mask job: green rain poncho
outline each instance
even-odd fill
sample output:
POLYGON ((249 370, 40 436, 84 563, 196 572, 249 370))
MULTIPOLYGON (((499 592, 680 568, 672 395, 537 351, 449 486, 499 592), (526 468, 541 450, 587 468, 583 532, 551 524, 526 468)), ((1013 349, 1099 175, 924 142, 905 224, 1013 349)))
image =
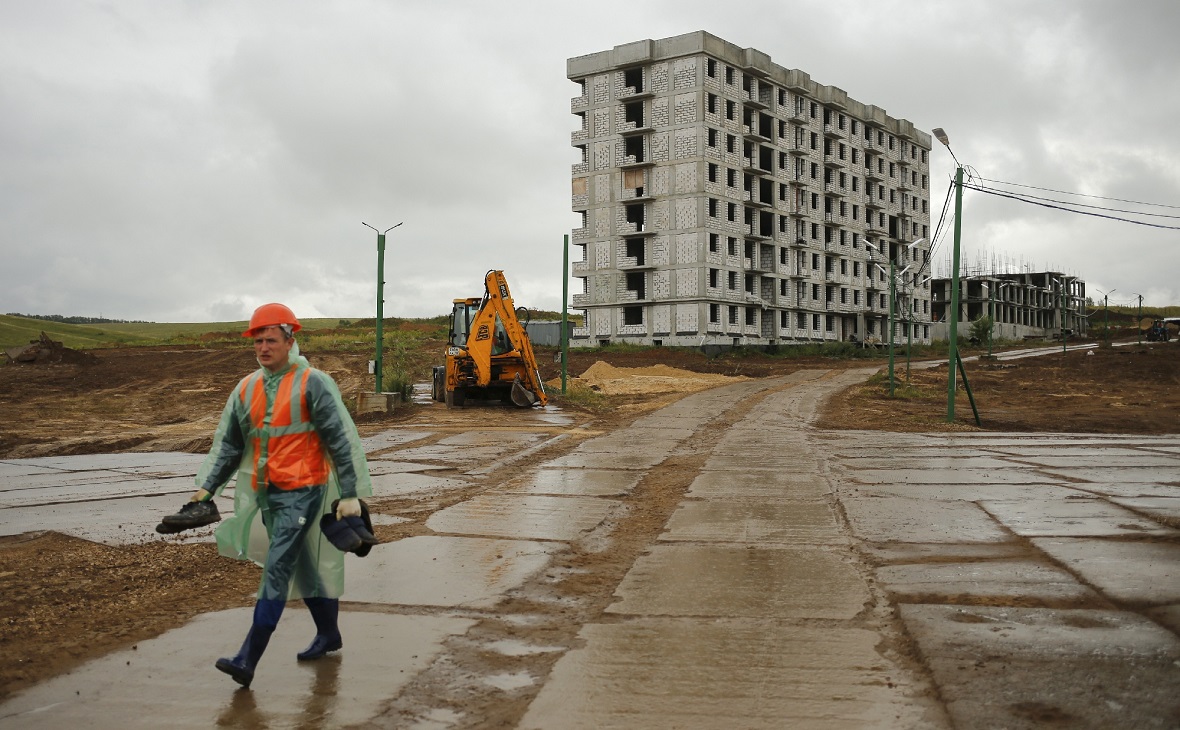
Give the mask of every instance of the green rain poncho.
MULTIPOLYGON (((296 599, 306 597, 340 598, 344 584, 344 554, 332 545, 321 533, 318 517, 328 513, 336 499, 371 496, 371 482, 363 449, 355 426, 330 375, 311 368, 306 358, 300 355, 297 343, 293 343, 286 368, 275 374, 262 367, 260 385, 265 388, 268 425, 279 383, 291 369, 310 369, 306 390, 306 400, 310 417, 331 465, 327 484, 312 491, 319 506, 308 505, 315 515, 288 586, 269 585, 267 571, 263 575, 258 597, 296 599)), ((267 426, 255 432, 241 394, 256 374, 249 375, 238 384, 225 405, 211 448, 196 477, 197 486, 215 494, 237 473, 234 495, 234 514, 219 525, 215 533, 219 554, 264 565, 270 545, 270 526, 275 519, 291 519, 289 505, 268 504, 264 477, 257 492, 252 487, 255 468, 265 469, 268 438, 280 429, 267 426), (258 437, 260 454, 255 453, 254 439, 258 437)), ((282 494, 285 503, 289 495, 282 494)))

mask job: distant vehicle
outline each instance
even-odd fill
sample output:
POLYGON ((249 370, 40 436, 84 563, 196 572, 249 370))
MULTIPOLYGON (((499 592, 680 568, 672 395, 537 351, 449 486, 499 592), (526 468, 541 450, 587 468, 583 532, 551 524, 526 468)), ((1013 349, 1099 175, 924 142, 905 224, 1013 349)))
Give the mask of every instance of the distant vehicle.
POLYGON ((1152 342, 1156 341, 1165 342, 1169 341, 1171 337, 1171 333, 1165 320, 1154 320, 1151 325, 1147 330, 1146 337, 1147 341, 1152 342))

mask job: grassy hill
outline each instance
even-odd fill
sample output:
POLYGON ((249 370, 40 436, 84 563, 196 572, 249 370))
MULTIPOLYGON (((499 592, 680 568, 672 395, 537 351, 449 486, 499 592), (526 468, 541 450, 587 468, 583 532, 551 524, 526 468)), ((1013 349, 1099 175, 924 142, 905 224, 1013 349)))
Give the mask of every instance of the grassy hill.
MULTIPOLYGON (((73 349, 89 349, 109 347, 153 345, 219 341, 236 341, 246 325, 246 321, 205 323, 127 323, 73 324, 8 315, 0 315, 0 349, 21 346, 39 338, 41 332, 73 349)), ((334 318, 301 320, 305 332, 339 329, 344 322, 334 318)), ((367 328, 372 329, 374 323, 369 319, 367 328)))

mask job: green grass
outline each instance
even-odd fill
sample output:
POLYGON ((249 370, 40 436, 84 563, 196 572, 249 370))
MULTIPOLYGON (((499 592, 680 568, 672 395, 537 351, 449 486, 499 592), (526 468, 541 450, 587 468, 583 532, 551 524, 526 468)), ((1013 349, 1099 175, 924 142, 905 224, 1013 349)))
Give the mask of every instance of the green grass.
POLYGON ((152 338, 136 333, 112 329, 117 325, 78 325, 6 315, 0 315, 0 348, 4 349, 26 345, 31 341, 39 339, 41 332, 45 332, 51 339, 62 342, 65 346, 74 349, 87 349, 125 345, 154 344, 152 338))

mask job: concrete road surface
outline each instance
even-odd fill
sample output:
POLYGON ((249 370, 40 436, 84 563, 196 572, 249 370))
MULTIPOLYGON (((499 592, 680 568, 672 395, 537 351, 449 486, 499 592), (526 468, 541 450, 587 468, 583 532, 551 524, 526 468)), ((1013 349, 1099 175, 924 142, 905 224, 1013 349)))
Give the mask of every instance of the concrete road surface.
MULTIPOLYGON (((248 621, 246 608, 213 614, 20 693, 0 706, 0 727, 330 727, 579 729, 584 728, 1177 728, 1180 717, 1180 438, 1043 434, 900 434, 866 431, 821 431, 809 426, 819 400, 872 372, 802 372, 786 378, 742 382, 688 396, 617 431, 577 436, 570 421, 550 408, 525 428, 440 431, 421 424, 368 440, 380 499, 419 500, 431 513, 429 533, 379 547, 366 560, 351 560, 342 623, 346 649, 324 661, 298 665, 293 658, 313 631, 304 611, 288 611, 249 691, 212 669, 212 660, 235 649, 248 621), (627 536, 617 530, 643 508, 626 500, 655 483, 688 485, 667 519, 620 569, 608 604, 598 608, 561 589, 580 570, 566 559, 573 547, 606 555, 627 536), (493 464, 530 463, 509 480, 487 481, 493 464)), ((190 491, 196 462, 188 455, 129 455, 0 461, 0 533, 49 528, 107 542, 153 539, 141 515, 190 491), (94 528, 93 509, 102 504, 103 525, 94 528)))

